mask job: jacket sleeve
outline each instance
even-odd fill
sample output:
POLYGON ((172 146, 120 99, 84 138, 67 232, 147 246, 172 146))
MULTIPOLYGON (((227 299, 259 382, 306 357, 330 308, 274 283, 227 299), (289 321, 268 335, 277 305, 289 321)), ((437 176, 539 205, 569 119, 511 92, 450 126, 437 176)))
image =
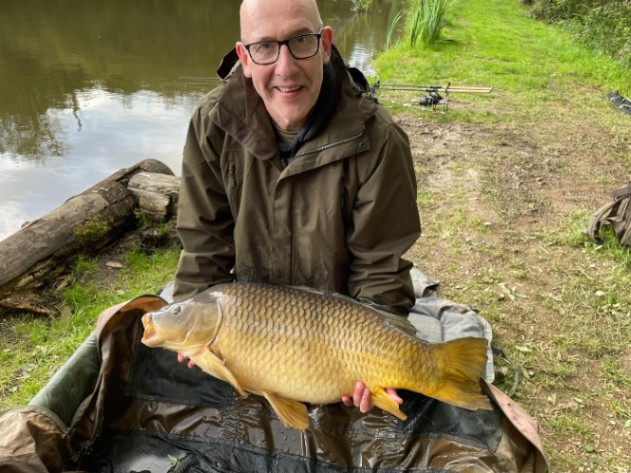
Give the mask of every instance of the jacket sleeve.
POLYGON ((349 294, 359 300, 395 313, 406 315, 415 303, 414 290, 410 275, 412 263, 404 259, 403 255, 414 243, 420 235, 421 227, 417 204, 417 189, 416 178, 407 134, 388 119, 384 141, 372 144, 381 148, 369 152, 377 154, 377 160, 358 160, 366 163, 359 168, 360 185, 353 210, 353 220, 347 243, 353 257, 350 269, 349 294))
POLYGON ((215 284, 232 281, 233 277, 230 272, 234 265, 235 257, 233 232, 234 226, 234 219, 230 210, 220 163, 221 150, 213 148, 210 137, 212 133, 218 132, 208 117, 209 102, 207 97, 196 110, 191 119, 184 148, 177 221, 177 230, 183 246, 175 277, 174 300, 181 300, 192 296, 215 284))

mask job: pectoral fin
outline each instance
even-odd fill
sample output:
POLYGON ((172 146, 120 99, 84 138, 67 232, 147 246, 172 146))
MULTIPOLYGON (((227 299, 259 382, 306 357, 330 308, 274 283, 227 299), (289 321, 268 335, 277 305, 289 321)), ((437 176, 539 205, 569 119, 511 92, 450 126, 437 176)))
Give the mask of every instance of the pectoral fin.
POLYGON ((232 385, 244 398, 247 394, 232 372, 226 367, 224 361, 219 358, 219 357, 209 349, 198 355, 192 358, 195 364, 200 367, 203 371, 232 385))
POLYGON ((402 420, 406 420, 408 416, 399 409, 399 404, 393 399, 388 394, 383 388, 377 388, 375 389, 370 389, 372 402, 376 406, 402 420))
POLYGON ((309 424, 309 419, 306 406, 301 402, 282 397, 270 392, 264 391, 261 393, 270 403, 272 407, 285 427, 291 427, 300 430, 304 430, 308 428, 309 424))

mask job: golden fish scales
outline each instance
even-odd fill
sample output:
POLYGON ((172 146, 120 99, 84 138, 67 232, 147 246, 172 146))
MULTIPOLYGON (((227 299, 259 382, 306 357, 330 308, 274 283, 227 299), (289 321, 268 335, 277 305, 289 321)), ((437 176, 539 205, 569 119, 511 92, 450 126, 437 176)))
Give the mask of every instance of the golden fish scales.
POLYGON ((384 387, 396 386, 407 388, 402 371, 407 367, 421 369, 428 362, 414 357, 419 352, 412 349, 417 340, 400 337, 400 332, 380 322, 378 317, 367 317, 359 304, 351 304, 346 299, 329 297, 326 305, 319 304, 322 298, 304 290, 297 299, 294 291, 288 288, 256 287, 245 297, 231 296, 229 291, 221 298, 224 309, 222 328, 213 344, 232 371, 242 373, 244 385, 257 386, 266 390, 276 389, 279 394, 291 398, 301 398, 312 403, 322 404, 339 401, 343 395, 352 392, 356 381, 361 379, 369 386, 378 386, 377 377, 384 387), (367 365, 388 367, 387 372, 373 374, 361 368, 367 365), (304 378, 306 373, 320 381, 311 386, 306 394, 304 378), (267 302, 258 305, 258 300, 267 302))
POLYGON ((469 409, 490 409, 489 401, 480 391, 478 382, 486 366, 486 339, 467 338, 439 344, 428 344, 411 335, 413 329, 405 318, 379 312, 346 297, 287 287, 255 284, 234 283, 216 286, 187 301, 176 303, 144 316, 145 334, 142 341, 149 346, 161 346, 187 355, 204 371, 232 384, 243 396, 247 391, 265 396, 285 425, 300 429, 308 428, 308 418, 304 402, 320 404, 339 402, 343 395, 352 393, 356 382, 362 380, 369 389, 374 404, 401 419, 407 418, 386 392, 385 388, 405 389, 421 393, 469 409))

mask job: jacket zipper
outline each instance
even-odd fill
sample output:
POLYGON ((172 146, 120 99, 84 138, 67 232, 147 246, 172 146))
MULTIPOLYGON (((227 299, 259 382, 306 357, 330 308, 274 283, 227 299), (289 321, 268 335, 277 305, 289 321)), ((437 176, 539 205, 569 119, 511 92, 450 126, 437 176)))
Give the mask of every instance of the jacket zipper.
POLYGON ((322 151, 340 145, 348 143, 357 139, 361 137, 363 133, 361 132, 357 134, 345 139, 332 143, 330 143, 302 152, 295 155, 293 158, 306 155, 322 151))

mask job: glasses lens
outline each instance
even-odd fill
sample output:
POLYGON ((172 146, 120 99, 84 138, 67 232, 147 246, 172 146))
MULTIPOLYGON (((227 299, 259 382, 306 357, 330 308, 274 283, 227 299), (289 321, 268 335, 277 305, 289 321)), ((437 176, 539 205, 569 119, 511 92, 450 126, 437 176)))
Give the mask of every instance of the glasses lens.
POLYGON ((318 35, 312 34, 304 35, 293 38, 288 41, 288 46, 293 56, 298 59, 308 58, 315 55, 317 53, 319 45, 319 39, 318 35))
POLYGON ((251 56, 254 61, 261 64, 270 63, 275 62, 278 56, 279 48, 279 43, 271 41, 269 42, 261 42, 250 45, 249 50, 251 56))
POLYGON ((293 57, 297 59, 304 59, 312 57, 318 52, 320 35, 319 33, 313 33, 299 36, 283 41, 266 41, 254 43, 246 46, 254 62, 261 65, 266 65, 274 63, 278 59, 281 45, 286 44, 293 57))

